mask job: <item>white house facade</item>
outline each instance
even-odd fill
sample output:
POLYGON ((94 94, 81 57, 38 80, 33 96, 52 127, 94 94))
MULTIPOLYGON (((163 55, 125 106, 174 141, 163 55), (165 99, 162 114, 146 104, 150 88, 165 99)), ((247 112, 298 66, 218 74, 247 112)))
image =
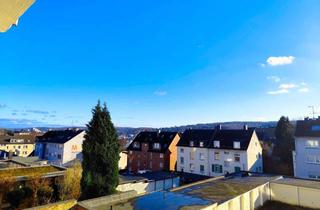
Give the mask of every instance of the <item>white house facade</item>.
POLYGON ((242 171, 263 172, 262 153, 262 148, 258 138, 254 129, 249 129, 246 127, 242 130, 223 130, 220 126, 216 129, 206 130, 197 130, 189 129, 184 132, 177 146, 178 150, 177 171, 191 173, 209 176, 216 176, 242 171))
POLYGON ((320 117, 317 119, 310 119, 306 118, 305 120, 301 121, 297 121, 296 129, 295 134, 295 151, 293 152, 293 156, 294 176, 300 178, 315 179, 320 180, 320 117))
POLYGON ((35 155, 42 159, 48 160, 48 163, 58 165, 66 165, 77 159, 81 155, 82 149, 82 144, 84 140, 85 131, 77 129, 70 129, 68 130, 61 130, 49 131, 42 136, 37 139, 35 151, 35 155))

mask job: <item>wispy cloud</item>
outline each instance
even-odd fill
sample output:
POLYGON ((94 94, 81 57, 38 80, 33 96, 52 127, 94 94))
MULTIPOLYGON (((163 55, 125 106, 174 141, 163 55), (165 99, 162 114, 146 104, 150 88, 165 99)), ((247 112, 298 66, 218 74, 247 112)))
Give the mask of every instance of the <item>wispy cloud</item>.
POLYGON ((281 79, 277 76, 268 76, 267 79, 277 83, 278 81, 279 83, 281 79))
POLYGON ((298 92, 302 93, 306 93, 309 92, 309 88, 308 87, 305 87, 298 89, 298 92))
POLYGON ((283 85, 282 83, 279 87, 279 89, 291 89, 296 87, 298 86, 292 83, 288 83, 286 84, 285 82, 283 85))
POLYGON ((309 92, 309 88, 308 88, 306 83, 303 82, 299 84, 290 83, 286 83, 280 84, 277 90, 272 91, 268 91, 267 94, 272 95, 286 94, 290 92, 290 91, 295 89, 296 90, 301 93, 305 93, 309 92))
POLYGON ((295 59, 295 57, 293 56, 280 56, 276 57, 274 56, 270 56, 266 61, 268 65, 273 66, 278 66, 292 64, 295 59))
POLYGON ((6 108, 8 106, 5 104, 0 104, 0 110, 2 108, 6 108))
POLYGON ((272 95, 286 94, 289 93, 289 90, 285 89, 277 89, 279 90, 272 91, 268 91, 267 94, 272 95))
POLYGON ((166 91, 156 91, 155 90, 154 95, 160 96, 164 96, 168 94, 167 93, 166 91))
POLYGON ((40 114, 49 114, 49 112, 48 111, 38 110, 26 110, 25 112, 29 113, 40 114))

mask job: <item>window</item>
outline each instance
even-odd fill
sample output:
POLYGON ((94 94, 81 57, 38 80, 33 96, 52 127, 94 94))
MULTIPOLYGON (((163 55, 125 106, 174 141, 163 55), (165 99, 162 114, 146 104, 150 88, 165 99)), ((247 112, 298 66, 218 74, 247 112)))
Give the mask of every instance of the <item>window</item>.
POLYGON ((236 162, 240 162, 240 154, 234 154, 234 161, 236 162))
POLYGON ((199 145, 200 147, 204 147, 204 142, 200 141, 199 145))
POLYGON ((130 151, 129 154, 132 154, 134 152, 130 151))
POLYGON ((163 158, 163 153, 160 153, 160 158, 163 158))
POLYGON ((154 143, 153 148, 156 149, 160 149, 160 143, 154 143))
POLYGON ((184 157, 180 157, 180 163, 183 164, 184 164, 184 157))
POLYGON ((199 153, 199 160, 204 160, 205 158, 203 153, 199 153))
POLYGON ((306 143, 306 147, 309 148, 318 148, 319 146, 319 142, 316 140, 307 140, 306 143))
POLYGON ((229 152, 228 151, 224 151, 225 156, 226 155, 229 155, 229 152))
POLYGON ((320 179, 320 175, 317 175, 312 173, 307 176, 311 179, 320 179))
POLYGON ((214 141, 214 148, 220 148, 220 141, 214 141))
POLYGON ((194 142, 192 141, 190 141, 190 146, 193 147, 194 146, 194 142))
POLYGON ((212 172, 215 173, 222 173, 222 165, 214 164, 212 166, 212 172))
MULTIPOLYGON (((236 173, 241 171, 241 168, 239 167, 235 167, 234 170, 236 173)), ((257 170, 257 172, 258 172, 258 171, 257 170)))
POLYGON ((61 159, 61 154, 58 154, 58 159, 61 159))
POLYGON ((159 167, 162 168, 163 168, 163 164, 164 163, 160 162, 159 167))
POLYGON ((233 144, 234 149, 240 149, 240 142, 234 141, 233 144))
POLYGON ((190 151, 190 160, 194 160, 194 151, 190 151))
POLYGON ((183 153, 184 153, 184 148, 180 148, 180 152, 183 153))
POLYGON ((149 164, 150 169, 152 169, 152 161, 150 161, 149 164))
POLYGON ((190 166, 190 171, 193 172, 194 170, 194 164, 191 163, 190 166))
POLYGON ((214 160, 220 160, 220 153, 218 152, 214 152, 214 160))
POLYGON ((133 147, 135 148, 139 148, 140 147, 140 143, 138 142, 134 142, 133 147))
POLYGON ((314 131, 320 131, 320 125, 316 125, 312 126, 311 130, 314 131))
POLYGON ((203 173, 204 173, 204 165, 200 165, 200 172, 203 173))
POLYGON ((309 163, 316 164, 320 164, 320 156, 312 155, 307 155, 306 158, 306 162, 309 163))
POLYGON ((18 149, 21 149, 21 146, 18 146, 18 149))

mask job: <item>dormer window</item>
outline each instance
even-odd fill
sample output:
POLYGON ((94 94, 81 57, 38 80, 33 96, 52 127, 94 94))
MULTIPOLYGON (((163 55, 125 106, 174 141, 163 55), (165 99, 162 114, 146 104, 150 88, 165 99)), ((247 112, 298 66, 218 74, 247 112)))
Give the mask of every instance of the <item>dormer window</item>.
POLYGON ((200 147, 204 147, 204 142, 202 141, 200 141, 199 145, 200 147))
POLYGON ((160 149, 160 143, 154 143, 153 146, 154 149, 160 149))
POLYGON ((136 148, 140 148, 140 143, 138 142, 134 142, 133 147, 136 148))
POLYGON ((233 144, 233 148, 236 149, 240 149, 240 142, 236 141, 234 141, 233 144))
POLYGON ((193 147, 194 145, 194 141, 190 141, 190 146, 193 147))
POLYGON ((214 141, 214 148, 220 148, 220 141, 214 141))

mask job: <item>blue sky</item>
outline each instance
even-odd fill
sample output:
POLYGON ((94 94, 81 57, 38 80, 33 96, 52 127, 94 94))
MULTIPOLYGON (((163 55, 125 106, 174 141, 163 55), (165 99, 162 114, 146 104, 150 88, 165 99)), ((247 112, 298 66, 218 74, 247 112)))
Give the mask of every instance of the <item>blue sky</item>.
POLYGON ((311 114, 308 105, 316 105, 320 112, 320 93, 320 0, 301 1, 297 0, 283 1, 274 0, 264 1, 118 1, 97 0, 61 1, 38 0, 20 19, 18 27, 11 28, 7 33, 0 34, 0 71, 1 75, 0 90, 0 121, 8 121, 18 125, 22 121, 31 125, 59 124, 66 125, 83 125, 91 118, 91 109, 99 99, 107 103, 114 122, 118 126, 153 126, 157 127, 223 121, 250 120, 276 120, 283 114, 295 119, 311 114))

